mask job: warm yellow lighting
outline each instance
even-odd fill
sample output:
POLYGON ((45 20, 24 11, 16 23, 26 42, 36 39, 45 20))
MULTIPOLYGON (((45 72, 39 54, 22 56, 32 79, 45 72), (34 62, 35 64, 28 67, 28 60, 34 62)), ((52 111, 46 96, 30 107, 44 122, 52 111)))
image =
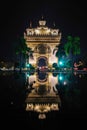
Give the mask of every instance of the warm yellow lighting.
POLYGON ((28 111, 32 111, 34 107, 33 104, 28 104, 27 102, 26 110, 28 111))
POLYGON ((35 32, 35 34, 38 34, 36 35, 40 34, 40 30, 36 29, 35 32))
POLYGON ((39 57, 43 56, 46 57, 47 63, 46 67, 47 66, 50 66, 51 69, 53 63, 57 63, 58 65, 58 57, 55 56, 55 54, 53 54, 53 50, 54 50, 56 46, 60 44, 61 37, 61 33, 60 33, 59 29, 54 29, 53 27, 53 29, 46 26, 46 21, 42 19, 42 20, 39 21, 39 26, 35 27, 37 28, 33 28, 31 27, 26 29, 26 32, 24 32, 24 37, 26 41, 27 46, 31 48, 34 52, 33 53, 34 60, 32 57, 32 60, 29 56, 29 63, 35 66, 36 68, 38 64, 39 57), (38 49, 38 47, 40 44, 41 46, 38 49))
POLYGON ((46 25, 46 21, 42 20, 40 20, 39 23, 40 26, 45 26, 46 25))
POLYGON ((41 119, 45 119, 46 117, 47 116, 43 113, 39 114, 38 118, 41 119))
POLYGON ((51 110, 59 110, 58 105, 59 104, 52 104, 51 106, 51 110))

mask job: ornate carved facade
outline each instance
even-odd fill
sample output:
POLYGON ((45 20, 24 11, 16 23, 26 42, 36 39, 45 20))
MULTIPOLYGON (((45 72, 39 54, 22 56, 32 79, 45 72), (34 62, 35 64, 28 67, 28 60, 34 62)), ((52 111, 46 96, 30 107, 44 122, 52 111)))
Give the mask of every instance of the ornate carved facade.
POLYGON ((33 56, 34 58, 33 59, 29 59, 29 63, 35 66, 36 67, 41 67, 43 66, 52 67, 53 62, 54 63, 55 63, 59 62, 56 60, 58 60, 55 55, 54 53, 53 55, 53 51, 57 44, 58 45, 60 44, 61 36, 61 32, 60 34, 59 29, 55 29, 49 28, 46 26, 46 21, 42 19, 42 20, 39 21, 39 26, 35 27, 37 28, 32 28, 31 25, 29 29, 28 27, 26 30, 26 32, 24 32, 24 38, 26 39, 26 43, 28 47, 32 48, 33 52, 34 50, 33 56))

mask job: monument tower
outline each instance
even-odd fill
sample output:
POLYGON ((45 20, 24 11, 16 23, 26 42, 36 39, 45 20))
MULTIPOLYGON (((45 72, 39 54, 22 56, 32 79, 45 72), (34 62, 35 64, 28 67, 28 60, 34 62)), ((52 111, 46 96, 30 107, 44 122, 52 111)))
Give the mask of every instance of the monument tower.
POLYGON ((53 63, 58 63, 58 57, 57 59, 54 53, 53 55, 53 50, 55 49, 56 45, 59 45, 60 43, 61 38, 61 34, 59 30, 60 29, 50 28, 46 26, 46 21, 42 19, 40 21, 39 19, 39 24, 36 28, 32 28, 32 26, 30 23, 30 27, 26 29, 26 31, 24 33, 24 37, 26 41, 27 46, 33 50, 34 51, 33 56, 35 58, 31 59, 29 56, 29 63, 33 65, 35 67, 43 67, 43 66, 51 68, 53 63))

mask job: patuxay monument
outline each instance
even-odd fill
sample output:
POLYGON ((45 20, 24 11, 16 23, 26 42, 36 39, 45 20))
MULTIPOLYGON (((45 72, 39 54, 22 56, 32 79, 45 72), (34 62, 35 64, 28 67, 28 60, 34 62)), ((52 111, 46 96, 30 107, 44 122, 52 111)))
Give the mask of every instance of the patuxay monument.
MULTIPOLYGON (((35 111, 39 113, 38 117, 39 119, 43 119, 46 118, 46 113, 50 111, 58 111, 61 103, 60 98, 57 91, 55 87, 58 82, 58 77, 53 77, 52 73, 49 73, 44 71, 40 71, 40 73, 35 72, 35 74, 28 77, 27 80, 28 84, 28 89, 31 89, 30 84, 34 83, 33 84, 32 87, 33 89, 27 94, 26 101, 26 111, 35 111)), ((26 41, 27 46, 32 49, 34 53, 33 52, 33 57, 35 58, 31 59, 30 56, 27 62, 29 63, 27 64, 32 64, 36 69, 39 68, 45 67, 50 68, 52 67, 53 63, 58 63, 58 57, 57 59, 54 53, 53 55, 53 51, 57 45, 58 46, 60 43, 61 38, 61 34, 59 30, 60 29, 55 29, 55 26, 53 29, 46 26, 46 21, 42 19, 42 20, 39 21, 39 25, 35 28, 34 27, 33 29, 31 24, 30 27, 26 29, 26 32, 24 33, 24 37, 26 41)))
POLYGON ((32 48, 33 52, 34 51, 33 55, 34 59, 29 58, 31 59, 29 59, 29 63, 33 65, 35 67, 42 67, 44 66, 49 68, 52 67, 53 62, 54 63, 58 63, 58 57, 57 59, 54 53, 53 55, 53 51, 57 44, 58 45, 60 44, 61 36, 61 31, 60 33, 59 29, 55 29, 55 27, 53 28, 48 28, 46 25, 46 21, 42 19, 42 20, 39 21, 39 25, 35 28, 32 28, 32 26, 30 23, 30 27, 26 29, 26 31, 24 33, 24 37, 26 41, 27 46, 31 48, 32 48))

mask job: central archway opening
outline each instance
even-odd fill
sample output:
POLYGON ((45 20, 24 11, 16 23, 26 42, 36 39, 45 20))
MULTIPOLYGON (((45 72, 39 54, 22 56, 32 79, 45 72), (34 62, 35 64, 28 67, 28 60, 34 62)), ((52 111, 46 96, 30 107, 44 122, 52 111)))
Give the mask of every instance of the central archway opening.
POLYGON ((48 61, 47 63, 47 58, 43 56, 42 56, 38 58, 38 60, 37 64, 40 71, 40 73, 38 73, 38 81, 43 82, 45 82, 47 79, 47 72, 46 74, 47 65, 48 61))
POLYGON ((42 67, 40 68, 45 67, 47 66, 47 58, 43 56, 42 58, 42 56, 38 58, 38 64, 37 62, 38 67, 42 67))

